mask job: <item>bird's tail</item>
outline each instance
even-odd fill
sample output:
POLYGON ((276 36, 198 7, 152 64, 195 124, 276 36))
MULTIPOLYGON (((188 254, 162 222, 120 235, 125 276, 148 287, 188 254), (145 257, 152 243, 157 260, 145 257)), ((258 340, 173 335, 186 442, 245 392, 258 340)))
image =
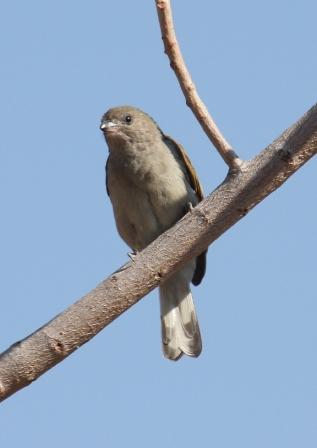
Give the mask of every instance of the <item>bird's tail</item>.
POLYGON ((175 274, 160 286, 160 299, 163 353, 165 357, 172 360, 177 360, 184 354, 194 357, 198 357, 202 349, 202 342, 197 318, 192 295, 190 289, 190 284, 191 276, 188 280, 188 269, 186 268, 175 274))

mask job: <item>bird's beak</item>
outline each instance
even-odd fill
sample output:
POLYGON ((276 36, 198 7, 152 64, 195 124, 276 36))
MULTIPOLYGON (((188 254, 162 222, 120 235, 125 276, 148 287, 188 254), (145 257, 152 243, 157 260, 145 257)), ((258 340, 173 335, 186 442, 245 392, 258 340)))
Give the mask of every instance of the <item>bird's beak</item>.
POLYGON ((103 121, 100 126, 101 131, 104 132, 108 130, 110 130, 118 126, 117 125, 117 124, 109 120, 105 121, 103 121))

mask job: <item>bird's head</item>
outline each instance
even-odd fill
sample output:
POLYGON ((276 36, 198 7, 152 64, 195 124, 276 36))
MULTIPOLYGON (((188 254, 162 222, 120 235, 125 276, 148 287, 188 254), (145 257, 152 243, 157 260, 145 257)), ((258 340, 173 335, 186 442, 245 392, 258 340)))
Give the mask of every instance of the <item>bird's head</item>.
POLYGON ((110 149, 112 145, 130 143, 146 143, 156 137, 161 138, 162 134, 154 120, 147 114, 139 109, 129 106, 120 106, 108 110, 102 117, 100 128, 106 139, 110 149))

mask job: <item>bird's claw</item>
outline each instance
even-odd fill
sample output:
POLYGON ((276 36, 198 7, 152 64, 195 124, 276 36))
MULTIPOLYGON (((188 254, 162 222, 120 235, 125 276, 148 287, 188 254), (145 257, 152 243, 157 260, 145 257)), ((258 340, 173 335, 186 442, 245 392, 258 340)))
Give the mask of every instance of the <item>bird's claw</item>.
POLYGON ((133 262, 138 253, 137 251, 132 251, 134 252, 128 253, 129 258, 130 258, 133 262))
POLYGON ((188 212, 192 212, 194 208, 191 202, 189 202, 188 205, 188 212))

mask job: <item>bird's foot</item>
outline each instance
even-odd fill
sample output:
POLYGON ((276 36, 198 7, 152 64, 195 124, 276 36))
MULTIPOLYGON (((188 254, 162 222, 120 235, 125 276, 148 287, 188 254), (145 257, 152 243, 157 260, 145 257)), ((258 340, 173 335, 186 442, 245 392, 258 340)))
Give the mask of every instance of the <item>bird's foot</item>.
POLYGON ((133 262, 138 253, 138 251, 134 251, 130 253, 128 253, 129 258, 130 258, 133 262))
POLYGON ((188 205, 188 212, 192 212, 194 208, 191 202, 189 202, 188 205))

